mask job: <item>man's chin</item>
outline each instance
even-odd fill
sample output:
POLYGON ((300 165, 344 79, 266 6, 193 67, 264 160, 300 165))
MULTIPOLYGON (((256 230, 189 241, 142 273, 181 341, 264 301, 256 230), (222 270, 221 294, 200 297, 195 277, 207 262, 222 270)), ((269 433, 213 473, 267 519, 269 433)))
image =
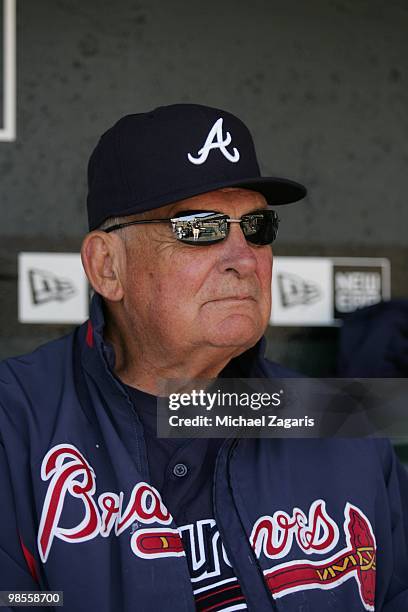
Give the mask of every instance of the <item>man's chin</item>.
POLYGON ((211 343, 214 347, 225 348, 241 348, 242 352, 250 348, 256 344, 264 332, 264 327, 258 324, 254 324, 252 320, 247 317, 235 315, 223 321, 214 331, 211 337, 211 343))

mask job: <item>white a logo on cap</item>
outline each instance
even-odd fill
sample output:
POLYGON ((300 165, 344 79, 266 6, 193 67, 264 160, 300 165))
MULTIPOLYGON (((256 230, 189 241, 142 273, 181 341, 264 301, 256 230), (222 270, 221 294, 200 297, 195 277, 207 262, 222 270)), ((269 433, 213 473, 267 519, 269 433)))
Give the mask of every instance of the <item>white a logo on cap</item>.
POLYGON ((231 154, 226 148, 231 142, 231 134, 227 131, 224 140, 222 129, 223 118, 219 118, 214 124, 211 129, 202 148, 198 152, 198 157, 194 157, 188 152, 188 158, 190 162, 197 165, 202 164, 207 160, 209 153, 212 149, 219 149, 226 159, 231 162, 235 163, 239 161, 240 157, 239 151, 234 147, 231 154))

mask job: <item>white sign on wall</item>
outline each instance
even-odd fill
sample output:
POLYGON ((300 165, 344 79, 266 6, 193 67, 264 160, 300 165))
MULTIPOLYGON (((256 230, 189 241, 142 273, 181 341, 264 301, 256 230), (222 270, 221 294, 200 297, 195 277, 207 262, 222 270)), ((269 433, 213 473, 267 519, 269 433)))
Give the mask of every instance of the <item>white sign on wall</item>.
POLYGON ((83 270, 80 255, 75 253, 19 253, 19 321, 25 323, 82 323, 88 316, 88 285, 86 276, 83 270))
POLYGON ((1 110, 0 141, 14 141, 16 137, 16 0, 0 0, 0 11, 2 22, 2 27, 0 27, 1 38, 0 48, 2 53, 1 80, 1 110))
POLYGON ((356 258, 282 257, 274 257, 272 289, 272 313, 270 323, 274 325, 289 326, 305 326, 310 325, 323 326, 339 324, 342 317, 359 308, 372 305, 391 298, 390 279, 390 261, 383 258, 356 258))
POLYGON ((324 258, 300 257, 275 257, 274 262, 272 289, 272 312, 271 323, 275 325, 331 325, 333 317, 332 274, 332 264, 330 259, 324 258))

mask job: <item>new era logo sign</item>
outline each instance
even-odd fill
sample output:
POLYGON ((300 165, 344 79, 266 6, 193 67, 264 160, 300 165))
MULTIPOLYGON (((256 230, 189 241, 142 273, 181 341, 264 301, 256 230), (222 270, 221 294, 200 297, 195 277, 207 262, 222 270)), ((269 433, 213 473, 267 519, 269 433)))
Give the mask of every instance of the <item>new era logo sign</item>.
POLYGON ((333 318, 332 273, 332 264, 330 260, 325 258, 301 257, 283 257, 274 257, 274 266, 272 288, 272 312, 271 321, 273 325, 291 326, 318 325, 331 325, 333 318))
POLYGON ((390 265, 388 260, 376 258, 354 258, 286 257, 274 257, 274 266, 272 286, 272 312, 271 325, 295 326, 315 325, 319 326, 334 325, 341 316, 354 310, 384 300, 390 299, 390 265))
POLYGON ((384 300, 390 299, 391 295, 390 290, 390 266, 388 260, 380 258, 333 258, 334 267, 333 271, 334 277, 334 281, 333 285, 334 297, 335 317, 339 318, 359 308, 366 307, 384 300))
POLYGON ((305 305, 314 303, 320 298, 322 294, 321 290, 317 284, 306 280, 295 274, 283 273, 278 273, 277 278, 280 297, 283 307, 289 308, 298 305, 305 305))
POLYGON ((19 321, 26 323, 81 323, 88 317, 88 283, 82 267, 80 254, 64 253, 20 253, 19 258, 19 321))
POLYGON ((53 300, 58 302, 65 301, 72 298, 77 292, 74 285, 70 280, 57 277, 56 275, 47 271, 35 269, 28 270, 29 283, 33 304, 43 304, 53 300))

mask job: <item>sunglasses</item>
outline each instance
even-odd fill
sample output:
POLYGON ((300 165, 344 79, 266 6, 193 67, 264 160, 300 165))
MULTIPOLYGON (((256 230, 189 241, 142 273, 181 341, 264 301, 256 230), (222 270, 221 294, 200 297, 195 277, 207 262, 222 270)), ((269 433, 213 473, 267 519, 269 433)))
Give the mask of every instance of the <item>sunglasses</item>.
POLYGON ((228 236, 231 223, 239 223, 247 241, 256 245, 269 245, 276 239, 279 223, 279 219, 276 212, 272 210, 260 209, 244 215, 239 219, 231 219, 228 215, 218 212, 205 210, 183 211, 171 218, 131 221, 114 225, 103 230, 107 233, 133 225, 156 223, 170 223, 176 239, 184 243, 195 245, 205 245, 220 242, 228 236))

